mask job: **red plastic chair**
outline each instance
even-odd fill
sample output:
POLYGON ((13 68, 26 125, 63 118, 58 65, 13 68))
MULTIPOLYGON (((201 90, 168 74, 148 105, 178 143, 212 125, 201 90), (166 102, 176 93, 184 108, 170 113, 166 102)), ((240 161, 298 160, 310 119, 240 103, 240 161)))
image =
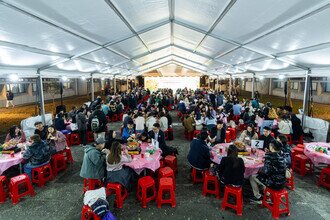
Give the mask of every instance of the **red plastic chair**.
POLYGON ((191 174, 192 178, 192 180, 193 184, 198 183, 203 183, 204 179, 204 171, 200 170, 195 169, 197 168, 192 168, 191 174), (198 177, 198 173, 200 173, 200 177, 198 177))
POLYGON ((5 189, 7 188, 8 190, 8 185, 7 178, 4 176, 0 176, 0 204, 5 202, 6 200, 6 193, 5 189))
POLYGON ((121 113, 120 113, 119 117, 119 121, 123 121, 123 115, 125 114, 121 113))
POLYGON ((292 169, 297 172, 302 176, 305 176, 307 173, 310 174, 313 172, 314 166, 310 159, 305 156, 306 155, 299 154, 294 157, 292 169))
POLYGON ((155 199, 156 197, 156 189, 155 182, 153 178, 149 176, 144 176, 146 177, 143 177, 138 180, 137 195, 136 195, 138 200, 141 202, 143 208, 145 208, 147 207, 147 203, 155 199), (152 196, 147 196, 148 189, 151 189, 153 192, 152 196))
POLYGON ((292 139, 292 135, 290 134, 285 134, 286 138, 287 136, 288 142, 287 143, 291 146, 293 143, 292 139))
POLYGON ((117 195, 116 196, 115 200, 115 204, 117 208, 121 208, 123 207, 123 203, 126 198, 127 198, 128 194, 127 190, 120 184, 118 183, 108 183, 106 188, 106 192, 107 196, 109 196, 113 194, 117 195))
POLYGON ((202 194, 204 196, 208 195, 206 194, 211 194, 216 196, 217 199, 220 199, 220 185, 218 179, 215 175, 212 175, 208 172, 210 171, 206 171, 204 175, 203 189, 202 194), (209 189, 209 184, 212 184, 214 189, 209 189))
POLYGON ((88 190, 92 190, 97 189, 102 187, 103 185, 102 181, 98 179, 90 179, 84 178, 84 182, 83 193, 84 193, 88 190))
POLYGON ((288 193, 285 189, 278 191, 273 190, 267 187, 266 188, 264 192, 264 197, 262 202, 262 206, 264 206, 268 208, 272 213, 272 217, 276 219, 278 219, 281 214, 287 214, 288 216, 290 215, 289 202, 288 193), (281 208, 281 205, 284 205, 284 208, 281 208), (285 200, 283 201, 282 199, 284 198, 285 200))
POLYGON ((289 189, 294 190, 294 174, 292 169, 290 169, 291 175, 291 177, 286 179, 287 180, 286 185, 289 189))
POLYGON ((231 138, 231 132, 230 131, 226 131, 226 139, 225 137, 226 143, 230 143, 232 139, 231 138))
POLYGON ((175 156, 169 155, 165 157, 164 160, 165 166, 169 166, 175 173, 178 173, 178 171, 177 158, 175 156))
POLYGON ((92 131, 88 131, 87 134, 87 143, 95 142, 94 141, 94 133, 92 131))
POLYGON ((237 136, 237 133, 235 128, 229 127, 228 126, 227 131, 230 131, 230 134, 231 140, 236 140, 237 136))
POLYGON ((235 210, 237 215, 242 216, 243 205, 242 192, 242 187, 236 187, 228 185, 226 185, 225 188, 224 197, 222 201, 222 210, 225 210, 227 207, 235 210), (228 202, 228 198, 230 195, 235 197, 236 199, 236 204, 232 204, 228 202))
POLYGON ((298 140, 293 140, 293 144, 300 145, 298 144, 303 145, 304 144, 303 139, 303 135, 301 135, 298 140))
POLYGON ((172 178, 174 189, 175 191, 176 185, 174 171, 169 167, 163 167, 165 168, 161 168, 159 169, 158 178, 158 182, 159 182, 161 178, 166 177, 172 178))
POLYGON ((65 134, 67 146, 70 147, 71 146, 70 139, 71 134, 65 134))
POLYGON ((70 136, 70 144, 73 145, 80 145, 81 144, 79 134, 77 133, 72 133, 70 136))
POLYGON ((298 147, 296 147, 292 149, 292 155, 291 153, 292 159, 293 160, 295 156, 300 154, 304 155, 304 148, 298 147))
POLYGON ((38 184, 39 187, 43 187, 44 186, 46 182, 53 180, 54 178, 51 165, 49 163, 40 167, 34 168, 32 170, 32 183, 34 183, 38 184))
POLYGON ((167 204, 167 203, 171 204, 171 205, 173 209, 176 205, 175 190, 172 179, 167 177, 162 177, 164 178, 160 178, 159 183, 159 188, 157 198, 157 207, 160 208, 161 208, 162 204, 167 204), (168 190, 170 194, 170 198, 168 199, 164 199, 163 197, 163 193, 167 192, 168 190))
POLYGON ((64 155, 62 154, 54 154, 56 155, 52 155, 51 160, 53 175, 56 176, 57 176, 58 172, 64 170, 66 170, 67 166, 66 165, 66 160, 64 155))
POLYGON ((325 167, 327 168, 323 168, 320 175, 318 183, 318 185, 328 187, 326 188, 330 188, 330 167, 325 167))
POLYGON ((84 205, 82 209, 82 218, 80 219, 85 220, 101 220, 92 210, 88 205, 84 205))
POLYGON ((18 203, 20 199, 21 198, 29 194, 33 197, 35 194, 31 181, 28 175, 26 174, 21 174, 10 179, 10 183, 9 186, 10 192, 9 194, 12 199, 12 201, 13 205, 19 204, 18 203), (18 192, 20 191, 20 186, 23 186, 21 185, 26 186, 28 187, 24 187, 26 190, 22 192, 18 192))
POLYGON ((201 132, 201 130, 194 130, 193 137, 197 138, 197 137, 201 132))

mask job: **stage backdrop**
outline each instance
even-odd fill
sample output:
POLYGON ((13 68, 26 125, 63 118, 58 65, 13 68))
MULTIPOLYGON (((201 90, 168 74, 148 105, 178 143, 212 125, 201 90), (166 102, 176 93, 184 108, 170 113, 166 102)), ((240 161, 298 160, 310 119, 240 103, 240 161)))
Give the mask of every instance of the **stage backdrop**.
POLYGON ((179 88, 183 88, 187 87, 189 89, 194 89, 199 88, 200 82, 200 77, 144 77, 144 86, 147 90, 147 88, 152 91, 163 88, 171 88, 174 92, 179 88))

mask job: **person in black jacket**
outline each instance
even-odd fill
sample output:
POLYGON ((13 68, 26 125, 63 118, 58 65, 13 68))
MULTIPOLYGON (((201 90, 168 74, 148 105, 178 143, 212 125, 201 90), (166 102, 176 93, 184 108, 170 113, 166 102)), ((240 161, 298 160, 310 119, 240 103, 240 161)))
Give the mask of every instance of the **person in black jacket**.
POLYGON ((122 144, 124 143, 123 140, 117 138, 116 139, 117 135, 116 131, 112 130, 109 130, 105 145, 105 148, 111 150, 112 143, 116 142, 120 142, 118 143, 122 144))
POLYGON ((105 138, 106 127, 108 122, 106 116, 102 110, 101 104, 96 107, 96 109, 89 118, 89 124, 92 125, 92 122, 93 118, 97 118, 99 122, 98 130, 94 131, 94 139, 95 141, 98 137, 102 137, 104 140, 105 138))
POLYGON ((66 130, 66 126, 63 118, 63 114, 62 113, 58 113, 56 118, 54 120, 55 129, 59 131, 66 130))
POLYGON ((292 134, 292 139, 295 140, 299 140, 299 139, 303 134, 303 130, 301 124, 301 120, 294 114, 291 115, 292 129, 293 133, 292 134))
POLYGON ((268 187, 274 190, 281 190, 285 187, 286 181, 285 173, 287 168, 283 154, 281 150, 283 147, 280 141, 273 140, 270 144, 269 148, 270 152, 266 153, 265 158, 264 165, 259 171, 257 175, 251 175, 249 179, 251 184, 254 196, 250 199, 255 202, 261 203, 262 197, 259 191, 259 186, 260 184, 263 188, 268 187))
POLYGON ((48 130, 48 126, 44 126, 42 122, 35 122, 35 124, 34 125, 36 129, 35 130, 34 134, 38 134, 39 135, 41 140, 46 140, 47 138, 48 130))
POLYGON ((154 123, 153 128, 148 134, 149 137, 148 142, 151 142, 151 139, 158 141, 159 147, 162 151, 162 156, 165 157, 168 155, 177 154, 178 154, 178 150, 177 149, 166 145, 165 140, 165 136, 164 132, 160 130, 160 124, 158 123, 154 123))
POLYGON ((193 139, 190 145, 190 150, 187 157, 189 164, 193 167, 199 170, 205 170, 209 168, 212 161, 211 160, 210 155, 210 151, 206 142, 208 138, 208 134, 207 131, 202 131, 198 139, 193 139))
POLYGON ((215 145, 221 143, 225 143, 226 137, 226 129, 224 124, 222 120, 218 120, 217 123, 216 127, 213 127, 211 130, 210 136, 211 140, 210 140, 213 145, 215 145))
POLYGON ((266 126, 266 127, 263 128, 263 135, 260 136, 259 140, 260 140, 264 141, 263 150, 266 151, 266 149, 269 150, 269 144, 272 143, 270 142, 274 140, 274 138, 271 134, 271 130, 270 128, 266 126))
POLYGON ((234 145, 230 145, 228 149, 227 156, 222 158, 220 163, 217 167, 216 170, 218 174, 218 177, 221 182, 222 183, 226 185, 229 184, 237 186, 242 186, 244 181, 244 177, 245 167, 243 159, 238 157, 238 150, 236 146, 234 145))

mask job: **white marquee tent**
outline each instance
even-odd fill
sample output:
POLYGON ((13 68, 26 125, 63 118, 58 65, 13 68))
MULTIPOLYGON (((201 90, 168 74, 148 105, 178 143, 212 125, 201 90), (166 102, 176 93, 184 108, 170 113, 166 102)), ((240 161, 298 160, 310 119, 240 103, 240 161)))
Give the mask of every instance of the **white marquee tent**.
POLYGON ((306 77, 306 84, 310 76, 330 76, 330 0, 324 0, 124 0, 0 0, 0 77, 5 77, 9 74, 16 73, 26 77, 35 77, 39 74, 45 77, 79 77, 83 75, 97 77, 120 75, 121 76, 138 75, 172 63, 206 74, 224 77, 277 77, 281 74, 287 77, 306 77))

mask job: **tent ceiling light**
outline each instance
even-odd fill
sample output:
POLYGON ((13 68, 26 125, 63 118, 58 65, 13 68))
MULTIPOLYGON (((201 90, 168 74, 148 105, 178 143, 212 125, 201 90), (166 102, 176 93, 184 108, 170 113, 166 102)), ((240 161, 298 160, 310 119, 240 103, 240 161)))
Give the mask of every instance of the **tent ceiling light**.
POLYGON ((86 80, 86 77, 84 76, 81 77, 82 80, 86 80))
POLYGON ((279 79, 282 80, 286 77, 283 75, 279 75, 279 79))
POLYGON ((18 81, 19 79, 18 75, 16 74, 11 74, 10 76, 9 74, 9 79, 12 81, 18 81))
POLYGON ((64 82, 68 81, 68 78, 66 76, 62 76, 62 81, 64 82))

